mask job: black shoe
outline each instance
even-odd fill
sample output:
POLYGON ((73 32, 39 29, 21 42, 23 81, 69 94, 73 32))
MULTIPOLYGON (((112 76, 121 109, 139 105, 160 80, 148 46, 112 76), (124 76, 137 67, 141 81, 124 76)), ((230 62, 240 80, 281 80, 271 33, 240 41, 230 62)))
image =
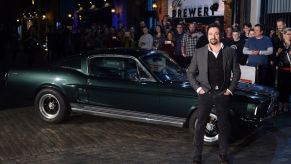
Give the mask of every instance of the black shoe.
POLYGON ((230 164, 230 162, 228 156, 224 154, 223 155, 219 154, 219 160, 220 164, 230 164))
POLYGON ((193 160, 193 164, 202 164, 201 160, 193 160))
POLYGON ((194 156, 193 160, 193 164, 202 164, 202 156, 201 155, 199 156, 194 156))

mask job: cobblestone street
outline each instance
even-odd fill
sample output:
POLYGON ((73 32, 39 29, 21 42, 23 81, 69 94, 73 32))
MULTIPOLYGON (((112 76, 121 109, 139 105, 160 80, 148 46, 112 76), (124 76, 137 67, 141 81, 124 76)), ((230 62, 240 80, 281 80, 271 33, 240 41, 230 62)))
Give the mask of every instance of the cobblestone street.
MULTIPOLYGON (((80 115, 74 114, 65 122, 61 124, 48 124, 40 120, 34 112, 33 107, 29 106, 25 107, 17 108, 6 107, 0 110, 0 163, 58 163, 63 164, 80 163, 84 164, 99 163, 163 163, 184 164, 191 163, 192 143, 192 138, 187 129, 125 121, 85 115, 80 115)), ((289 122, 291 115, 280 115, 277 119, 269 121, 266 125, 252 134, 232 143, 231 148, 233 163, 240 164, 251 163, 255 164, 282 163, 291 163, 291 123, 289 122)), ((217 155, 218 147, 204 146, 203 162, 207 164, 217 163, 218 159, 217 155)))

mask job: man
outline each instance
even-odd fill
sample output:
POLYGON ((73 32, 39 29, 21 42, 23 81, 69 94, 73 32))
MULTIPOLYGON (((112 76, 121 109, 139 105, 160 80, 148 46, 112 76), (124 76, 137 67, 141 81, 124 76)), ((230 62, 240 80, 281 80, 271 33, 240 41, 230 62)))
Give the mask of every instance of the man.
POLYGON ((143 32, 144 34, 140 37, 138 45, 138 47, 149 50, 153 48, 153 38, 151 34, 150 35, 148 29, 145 25, 145 27, 143 27, 143 32))
POLYGON ((182 40, 184 34, 183 25, 184 24, 178 23, 176 26, 176 30, 175 41, 176 43, 174 53, 174 58, 181 66, 183 63, 183 57, 181 52, 182 40))
POLYGON ((247 40, 243 49, 243 53, 249 56, 247 61, 247 65, 250 66, 256 67, 258 70, 258 74, 256 74, 256 83, 267 85, 268 81, 267 76, 269 68, 269 60, 268 56, 273 54, 273 46, 270 38, 266 36, 263 36, 264 29, 262 25, 258 24, 257 23, 254 27, 254 29, 255 37, 251 38, 247 40))
POLYGON ((230 42, 233 40, 232 33, 233 31, 232 26, 230 26, 226 28, 225 31, 225 36, 223 38, 222 42, 223 42, 225 46, 230 46, 230 42))
POLYGON ((134 37, 139 38, 143 35, 143 28, 147 26, 146 25, 145 21, 141 20, 139 23, 138 27, 136 31, 136 36, 134 37))
POLYGON ((245 40, 244 39, 240 39, 240 32, 237 30, 233 30, 232 34, 232 38, 233 38, 229 43, 230 47, 235 49, 236 51, 237 57, 238 55, 237 59, 240 65, 245 65, 247 60, 248 55, 244 55, 243 53, 243 49, 245 42, 245 40))
POLYGON ((272 76, 271 81, 272 82, 269 82, 271 86, 275 86, 276 68, 277 65, 279 60, 278 55, 279 54, 283 51, 284 48, 282 48, 283 42, 284 44, 283 33, 284 29, 286 29, 286 24, 284 19, 280 18, 276 20, 276 29, 275 33, 271 36, 272 44, 273 42, 273 53, 274 54, 270 55, 270 71, 269 71, 272 76))
POLYGON ((276 27, 277 29, 275 35, 273 35, 272 39, 273 41, 274 47, 275 45, 274 49, 276 53, 278 51, 276 51, 279 47, 276 46, 280 45, 281 42, 283 42, 283 32, 286 27, 286 25, 285 21, 281 18, 277 20, 276 23, 276 27))
POLYGON ((240 68, 238 63, 236 54, 234 49, 224 46, 221 42, 220 37, 221 39, 220 27, 216 24, 212 24, 208 26, 207 33, 209 44, 197 50, 197 54, 193 58, 187 71, 187 75, 190 82, 195 91, 198 93, 198 105, 196 123, 194 133, 194 151, 193 162, 199 164, 202 162, 202 157, 203 139, 206 123, 210 113, 211 109, 215 106, 217 117, 218 115, 219 143, 219 147, 220 151, 219 156, 221 163, 229 163, 228 156, 228 138, 230 129, 230 125, 228 117, 231 94, 233 95, 241 74, 240 68), (232 72, 233 73, 232 80, 230 80, 232 72))
POLYGON ((182 65, 186 68, 188 67, 191 61, 193 55, 194 56, 196 53, 196 48, 198 40, 203 34, 201 33, 196 32, 196 24, 195 22, 188 24, 189 31, 183 35, 182 42, 181 50, 182 54, 185 59, 185 63, 182 65))

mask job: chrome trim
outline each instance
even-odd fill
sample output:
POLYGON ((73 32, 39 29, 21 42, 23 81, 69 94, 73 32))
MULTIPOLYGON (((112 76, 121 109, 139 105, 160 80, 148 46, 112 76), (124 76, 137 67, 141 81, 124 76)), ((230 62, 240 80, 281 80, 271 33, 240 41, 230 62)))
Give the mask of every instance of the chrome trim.
POLYGON ((267 112, 267 113, 271 113, 274 109, 275 103, 272 101, 271 101, 268 107, 267 112))
POLYGON ((255 109, 254 115, 256 116, 257 115, 258 107, 260 105, 257 105, 255 109))
POLYGON ((74 103, 70 103, 72 111, 90 114, 100 116, 128 120, 141 122, 157 124, 162 125, 166 125, 178 127, 183 127, 184 123, 186 122, 186 118, 182 118, 169 116, 155 114, 140 112, 126 110, 111 108, 95 106, 85 105, 74 103))
MULTIPOLYGON (((209 143, 213 142, 218 141, 219 136, 219 132, 218 134, 212 137, 208 137, 205 133, 204 136, 204 141, 207 142, 211 142, 209 143)), ((211 117, 215 119, 217 122, 218 118, 217 120, 217 115, 216 115, 212 113, 209 114, 210 119, 211 117)), ((215 126, 211 123, 209 123, 209 120, 206 125, 206 129, 210 130, 212 129, 208 129, 210 124, 212 124, 212 126, 215 126)))
POLYGON ((252 123, 260 123, 264 122, 269 119, 274 117, 270 115, 268 116, 267 116, 263 118, 248 119, 242 117, 239 119, 245 122, 252 123))

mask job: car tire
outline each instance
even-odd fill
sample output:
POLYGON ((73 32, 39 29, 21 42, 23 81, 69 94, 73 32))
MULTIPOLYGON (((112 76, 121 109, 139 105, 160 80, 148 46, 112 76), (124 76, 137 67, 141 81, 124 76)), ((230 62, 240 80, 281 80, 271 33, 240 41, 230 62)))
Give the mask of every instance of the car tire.
POLYGON ((42 89, 36 95, 34 104, 36 112, 38 113, 42 120, 43 120, 50 123, 58 123, 64 120, 69 115, 70 111, 69 106, 66 101, 63 95, 58 92, 58 91, 51 89, 42 89))
MULTIPOLYGON (((205 132, 203 140, 205 145, 217 145, 218 143, 218 137, 219 135, 218 130, 217 119, 217 115, 213 112, 211 112, 208 119, 207 124, 205 128, 205 132)), ((189 121, 189 131, 194 135, 195 128, 197 117, 197 111, 195 110, 192 114, 189 121)))

